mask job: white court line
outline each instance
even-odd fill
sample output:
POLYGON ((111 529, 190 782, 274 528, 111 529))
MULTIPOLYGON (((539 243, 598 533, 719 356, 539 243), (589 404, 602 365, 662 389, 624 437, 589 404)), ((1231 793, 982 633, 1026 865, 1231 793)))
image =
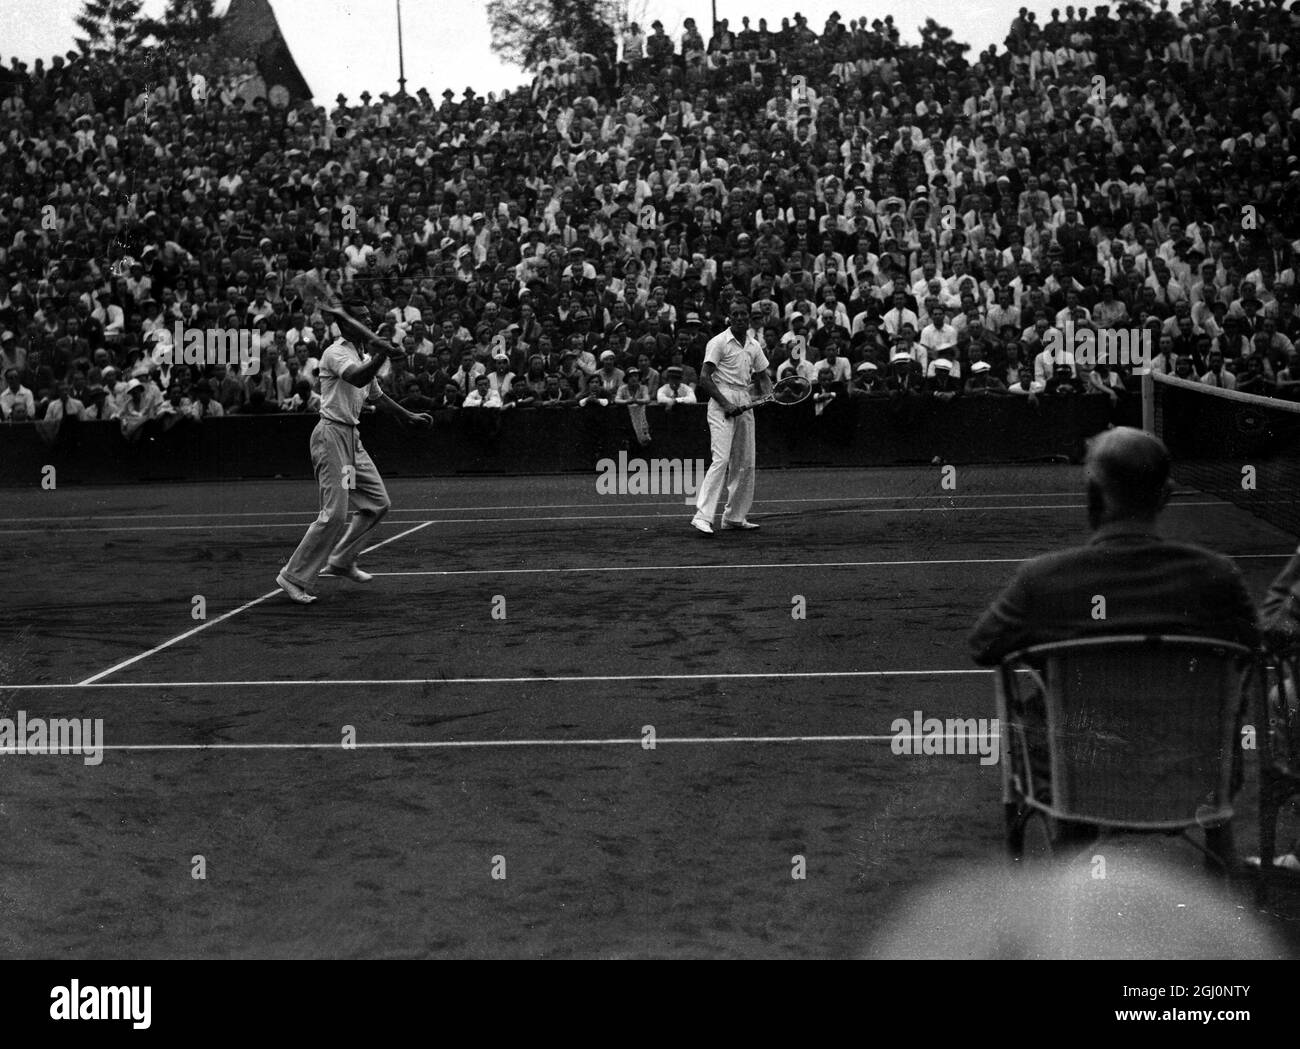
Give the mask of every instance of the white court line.
MULTIPOLYGON (((1075 511, 1086 509, 1085 504, 1021 504, 1019 505, 864 508, 823 511, 825 516, 842 515, 984 512, 1015 512, 1035 510, 1066 510, 1075 511)), ((95 533, 239 530, 302 528, 302 521, 291 522, 208 525, 132 525, 126 526, 54 528, 56 535, 84 532, 95 533)), ((520 523, 570 521, 578 522, 612 520, 671 519, 680 515, 664 513, 642 514, 560 515, 430 519, 422 525, 462 525, 468 523, 520 523)), ((1233 505, 1222 501, 1175 502, 1167 505, 1166 510, 1213 506, 1227 507, 1233 505)), ((0 528, 0 535, 12 535, 51 532, 50 528, 26 528, 12 529, 0 528)))
MULTIPOLYGON (((487 748, 506 747, 645 746, 645 737, 627 738, 470 740, 424 741, 358 742, 345 747, 339 742, 295 743, 135 744, 105 744, 98 748, 104 751, 140 751, 149 752, 234 750, 269 751, 294 750, 330 750, 339 751, 358 750, 487 748)), ((860 734, 854 735, 753 736, 735 737, 655 737, 654 745, 685 744, 691 745, 732 744, 880 742, 894 741, 895 734, 881 735, 860 734)), ((1001 738, 998 733, 989 733, 980 738, 986 739, 1001 738)), ((926 738, 964 739, 968 737, 935 736, 926 738)))
MULTIPOLYGON (((307 518, 316 515, 311 511, 295 510, 291 511, 216 511, 208 513, 136 514, 81 514, 23 517, 0 517, 0 524, 51 521, 55 522, 77 520, 145 520, 202 518, 289 517, 307 518)), ((647 502, 636 496, 608 497, 596 503, 526 504, 484 504, 468 506, 447 506, 404 508, 392 507, 389 518, 396 514, 415 514, 497 510, 586 509, 609 506, 611 498, 626 498, 632 500, 622 506, 681 506, 676 500, 647 502)), ((950 493, 934 494, 905 493, 897 495, 821 497, 811 498, 767 498, 755 501, 755 506, 779 503, 874 502, 916 499, 1000 499, 1023 498, 1024 492, 1009 493, 969 494, 950 493)), ((1080 492, 1036 493, 1037 498, 1077 498, 1080 492)))
MULTIPOLYGON (((737 570, 840 567, 877 567, 931 565, 1019 563, 1023 558, 991 558, 984 559, 922 560, 770 564, 616 566, 612 567, 461 570, 426 570, 374 573, 378 576, 401 577, 471 575, 548 574, 692 570, 737 570)), ((279 587, 213 619, 204 622, 143 653, 121 662, 73 685, 0 685, 1 689, 46 689, 95 686, 102 678, 136 663, 227 619, 232 618, 280 593, 279 587)), ((553 681, 673 679, 672 674, 660 677, 584 678, 442 679, 398 679, 370 682, 377 684, 443 682, 447 683, 553 681)), ((423 522, 365 549, 367 553, 427 527, 431 522, 423 522)), ((1290 554, 1238 554, 1236 559, 1281 559, 1290 554)), ((201 687, 205 682, 174 683, 174 687, 201 687)), ((687 679, 710 679, 718 675, 695 675, 687 679)), ((871 676, 887 672, 852 672, 856 675, 871 676)), ((733 677, 765 677, 773 675, 722 675, 733 677)), ((273 682, 240 682, 249 685, 269 684, 273 682)), ((936 671, 933 673, 961 673, 967 671, 936 671)), ((896 673, 928 673, 924 671, 900 671, 896 673)), ((128 687, 123 684, 99 687, 128 687)), ((290 682, 307 685, 312 682, 290 682)))
MULTIPOLYGON (((1027 558, 942 559, 877 561, 707 564, 701 563, 666 565, 535 568, 505 568, 458 570, 421 570, 376 572, 372 574, 378 577, 399 577, 554 574, 609 573, 625 573, 686 570, 690 571, 783 569, 969 565, 1019 563, 1027 558)), ((1290 553, 1232 554, 1233 559, 1285 559, 1291 557, 1290 553)))
MULTIPOLYGON (((92 686, 105 677, 166 649, 173 645, 225 620, 229 619, 257 605, 282 592, 278 586, 275 589, 211 620, 207 620, 192 628, 148 650, 104 670, 78 683, 79 686, 92 686)), ((425 527, 428 521, 408 529, 365 549, 362 553, 368 553, 425 527)))
POLYGON ((332 687, 521 684, 572 683, 624 683, 650 681, 776 680, 824 678, 862 678, 908 676, 986 675, 994 673, 994 669, 973 668, 969 669, 904 669, 857 671, 766 672, 620 675, 574 675, 499 677, 348 679, 270 679, 256 680, 141 682, 103 682, 98 680, 111 670, 74 684, 0 684, 0 690, 51 691, 78 689, 129 689, 247 687, 332 687))

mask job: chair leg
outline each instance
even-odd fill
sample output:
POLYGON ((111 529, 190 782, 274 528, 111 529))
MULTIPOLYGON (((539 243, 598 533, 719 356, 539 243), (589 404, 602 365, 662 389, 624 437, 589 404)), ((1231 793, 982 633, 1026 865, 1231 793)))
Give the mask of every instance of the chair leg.
POLYGON ((1219 826, 1207 827, 1204 832, 1205 841, 1204 862, 1207 873, 1223 877, 1226 882, 1231 883, 1236 857, 1234 838, 1231 823, 1226 823, 1219 826))
POLYGON ((1261 776, 1259 809, 1260 813, 1259 833, 1260 867, 1256 891, 1256 905, 1260 908, 1266 907, 1271 886, 1276 846, 1276 829, 1280 808, 1276 788, 1270 776, 1261 776))
POLYGON ((1070 843, 1062 841, 1060 828, 1062 824, 1053 818, 1037 810, 1030 809, 1025 815, 1021 838, 1029 838, 1037 847, 1033 859, 1039 862, 1050 861, 1061 854, 1063 845, 1067 850, 1070 843))
POLYGON ((1025 811, 1017 802, 1005 802, 1004 807, 1005 841, 1009 858, 1017 862, 1023 859, 1024 849, 1025 811))

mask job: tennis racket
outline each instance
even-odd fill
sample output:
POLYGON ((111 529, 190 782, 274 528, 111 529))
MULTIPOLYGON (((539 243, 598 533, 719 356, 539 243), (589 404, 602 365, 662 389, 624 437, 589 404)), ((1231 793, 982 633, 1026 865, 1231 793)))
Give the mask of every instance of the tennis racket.
POLYGON ((795 405, 807 399, 812 391, 812 385, 810 381, 798 375, 789 375, 774 384, 770 394, 737 409, 732 415, 738 415, 765 404, 774 403, 785 406, 795 405))
POLYGON ((373 331, 347 311, 339 302, 321 302, 319 306, 320 313, 326 318, 334 322, 345 335, 352 339, 378 348, 388 356, 400 355, 401 351, 373 331))

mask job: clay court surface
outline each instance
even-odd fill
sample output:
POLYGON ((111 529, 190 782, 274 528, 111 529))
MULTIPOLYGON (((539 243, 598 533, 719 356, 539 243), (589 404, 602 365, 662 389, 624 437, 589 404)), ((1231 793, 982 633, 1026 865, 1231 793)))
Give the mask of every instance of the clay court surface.
MULTIPOLYGON (((599 497, 592 476, 389 480, 394 507, 361 565, 377 575, 368 586, 322 580, 322 599, 306 609, 273 592, 275 574, 314 515, 315 486, 303 481, 9 491, 0 505, 7 566, 0 638, 5 685, 0 694, 0 716, 103 718, 106 752, 98 767, 71 755, 0 758, 0 955, 11 957, 839 957, 856 955, 921 883, 997 855, 1002 844, 998 770, 973 756, 907 757, 890 752, 895 717, 992 717, 992 676, 968 662, 965 633, 1020 559, 1084 540, 1086 521, 1077 466, 958 467, 956 491, 941 490, 939 469, 761 471, 754 517, 762 531, 696 537, 681 496, 599 497), (793 856, 805 857, 806 879, 791 878, 793 856), (206 620, 191 618, 194 596, 206 599, 206 620), (806 620, 791 618, 796 594, 806 599, 806 620), (203 856, 206 880, 191 877, 193 857, 203 856), (356 749, 342 747, 344 726, 355 727, 356 749)), ((1294 539, 1207 495, 1183 490, 1165 516, 1166 533, 1233 554, 1257 598, 1294 547, 1294 539)), ((1255 851, 1254 768, 1238 807, 1241 852, 1255 851)), ((1272 920, 1300 954, 1296 899, 1284 895, 1272 920)))

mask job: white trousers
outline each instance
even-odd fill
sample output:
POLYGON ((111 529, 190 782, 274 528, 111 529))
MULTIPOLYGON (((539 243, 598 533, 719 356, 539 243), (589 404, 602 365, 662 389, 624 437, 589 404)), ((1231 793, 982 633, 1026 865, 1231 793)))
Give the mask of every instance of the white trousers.
POLYGON ((321 418, 312 433, 310 443, 311 456, 320 491, 320 511, 282 571, 289 581, 313 593, 319 572, 328 564, 345 569, 355 563, 367 535, 385 516, 390 506, 388 493, 377 469, 361 442, 356 428, 338 425, 321 418), (358 511, 349 520, 349 510, 358 511))
POLYGON ((753 502, 755 462, 755 442, 754 415, 752 411, 727 418, 722 407, 715 400, 709 400, 707 412, 711 441, 711 461, 696 498, 696 517, 712 523, 725 486, 728 498, 723 510, 724 521, 738 522, 746 520, 753 502))

